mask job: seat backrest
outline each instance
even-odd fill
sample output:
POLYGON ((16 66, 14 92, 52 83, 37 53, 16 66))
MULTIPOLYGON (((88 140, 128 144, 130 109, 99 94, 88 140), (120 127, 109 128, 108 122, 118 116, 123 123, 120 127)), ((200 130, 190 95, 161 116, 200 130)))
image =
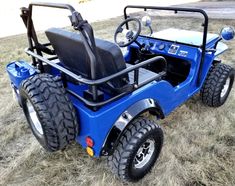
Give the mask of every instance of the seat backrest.
MULTIPOLYGON (((46 35, 53 47, 59 59, 64 66, 73 72, 86 78, 91 79, 91 63, 89 57, 82 40, 80 34, 57 28, 51 28, 46 31, 46 35)), ((105 77, 118 72, 126 68, 126 64, 123 57, 122 53, 120 49, 116 44, 103 40, 99 39, 95 39, 96 46, 97 50, 97 64, 96 75, 97 79, 105 77)), ((121 78, 117 78, 109 82, 116 88, 124 86, 126 83, 127 77, 123 77, 121 78), (122 79, 126 79, 125 81, 122 79)))

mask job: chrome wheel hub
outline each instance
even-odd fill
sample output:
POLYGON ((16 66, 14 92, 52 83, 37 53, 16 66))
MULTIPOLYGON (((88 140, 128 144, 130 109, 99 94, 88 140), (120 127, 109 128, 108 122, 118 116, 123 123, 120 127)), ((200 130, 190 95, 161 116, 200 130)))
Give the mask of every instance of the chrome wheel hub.
POLYGON ((220 97, 223 98, 227 93, 229 89, 230 81, 231 81, 230 76, 226 81, 226 82, 221 92, 220 97))
POLYGON ((155 141, 153 139, 149 139, 145 141, 138 150, 134 160, 134 167, 137 168, 141 168, 143 167, 148 163, 152 156, 154 152, 155 148, 155 141))
POLYGON ((26 103, 30 119, 31 119, 33 127, 36 131, 38 133, 41 135, 43 135, 43 131, 42 126, 40 122, 36 112, 33 106, 29 100, 27 100, 26 103))

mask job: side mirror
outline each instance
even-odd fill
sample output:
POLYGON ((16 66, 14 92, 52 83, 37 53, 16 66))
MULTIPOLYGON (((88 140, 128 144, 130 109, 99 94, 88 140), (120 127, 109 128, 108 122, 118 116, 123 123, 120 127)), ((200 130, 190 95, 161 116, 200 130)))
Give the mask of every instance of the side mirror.
POLYGON ((146 16, 142 17, 141 21, 143 25, 144 26, 149 28, 150 30, 150 37, 153 33, 153 31, 151 26, 152 24, 152 20, 150 16, 146 16))
POLYGON ((152 21, 150 17, 148 16, 144 16, 141 20, 141 21, 143 25, 143 26, 150 27, 152 23, 152 21))
POLYGON ((228 41, 234 38, 235 34, 235 32, 233 28, 229 26, 227 27, 225 27, 221 30, 220 35, 223 40, 228 41))

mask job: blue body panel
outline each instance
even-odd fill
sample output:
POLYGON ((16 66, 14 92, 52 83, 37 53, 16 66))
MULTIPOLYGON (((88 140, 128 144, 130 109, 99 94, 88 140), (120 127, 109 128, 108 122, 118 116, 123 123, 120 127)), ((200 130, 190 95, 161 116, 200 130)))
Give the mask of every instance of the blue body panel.
MULTIPOLYGON (((80 101, 70 94, 70 98, 75 107, 79 117, 80 132, 76 139, 77 142, 81 144, 85 149, 86 145, 85 139, 88 135, 94 140, 94 156, 100 156, 101 150, 104 142, 114 124, 121 114, 132 105, 138 101, 148 98, 154 99, 158 103, 162 110, 164 115, 166 116, 177 107, 183 103, 200 90, 201 87, 205 79, 209 69, 216 55, 211 52, 206 53, 204 64, 202 70, 202 82, 198 87, 197 82, 198 73, 201 57, 201 49, 195 46, 191 46, 184 44, 177 44, 173 42, 160 40, 152 38, 140 37, 138 39, 139 43, 151 43, 152 45, 149 49, 151 52, 160 55, 183 59, 189 63, 191 67, 188 77, 185 81, 174 87, 168 82, 164 80, 158 81, 159 82, 154 81, 117 100, 102 107, 96 111, 93 111, 87 107, 80 101), (164 43, 164 48, 160 47, 164 43)), ((25 77, 17 79, 17 73, 12 73, 12 66, 15 64, 11 64, 6 67, 12 82, 18 87, 21 80, 25 79, 25 77)), ((67 88, 80 95, 82 95, 84 90, 88 87, 84 85, 76 85, 69 82, 67 88)), ((212 41, 210 40, 207 46, 208 49, 213 46, 218 38, 215 37, 212 41)), ((28 66, 30 72, 29 76, 36 73, 34 67, 28 66)), ((59 72, 52 69, 50 74, 57 76, 59 72)), ((128 52, 124 57, 127 62, 130 58, 130 55, 128 52)), ((128 47, 139 47, 133 43, 128 47)), ((105 95, 106 100, 109 95, 105 95)))
MULTIPOLYGON (((86 147, 85 138, 88 136, 92 137, 95 143, 94 149, 95 151, 95 155, 98 156, 99 154, 106 136, 119 116, 129 107, 136 102, 143 99, 150 98, 156 100, 161 107, 164 113, 164 115, 168 115, 172 110, 181 104, 188 99, 191 95, 188 94, 190 89, 189 82, 179 88, 180 87, 173 88, 168 82, 164 81, 158 82, 153 82, 145 86, 122 98, 109 104, 104 106, 96 112, 92 111, 85 106, 77 99, 71 96, 71 99, 80 117, 80 133, 78 137, 77 136, 77 141, 82 144, 83 147, 86 147)), ((74 91, 76 91, 76 87, 69 87, 74 91)))
POLYGON ((20 85, 21 81, 28 78, 29 77, 36 74, 36 70, 32 66, 27 63, 23 61, 16 61, 8 64, 6 68, 12 84, 16 89, 18 89, 20 85))
MULTIPOLYGON (((71 99, 80 117, 80 133, 76 140, 85 148, 86 147, 85 138, 88 136, 92 137, 95 143, 94 148, 95 156, 99 156, 104 142, 110 130, 117 119, 122 113, 132 105, 138 101, 143 99, 150 98, 154 99, 160 106, 165 116, 169 115, 174 109, 182 104, 192 96, 199 91, 205 79, 209 69, 215 57, 212 53, 206 54, 202 72, 203 80, 199 86, 196 85, 197 79, 197 75, 199 67, 201 56, 201 50, 197 47, 188 46, 188 45, 179 44, 179 51, 175 54, 168 54, 169 49, 173 42, 163 41, 166 45, 165 49, 160 51, 158 47, 162 42, 155 39, 149 38, 148 42, 146 38, 145 38, 139 37, 138 40, 141 43, 146 42, 155 44, 151 47, 151 51, 160 55, 162 54, 183 59, 188 61, 191 65, 190 71, 188 76, 186 80, 174 88, 169 82, 163 80, 158 82, 154 81, 137 90, 126 96, 103 107, 97 111, 92 111, 82 104, 79 100, 72 96, 71 95, 71 99), (187 51, 189 55, 185 56, 180 56, 180 51, 187 51)), ((70 85, 69 88, 74 91, 80 94, 79 89, 73 85, 70 85)), ((130 56, 129 52, 124 56, 127 62, 130 56)), ((129 47, 139 47, 135 44, 133 44, 129 47)))

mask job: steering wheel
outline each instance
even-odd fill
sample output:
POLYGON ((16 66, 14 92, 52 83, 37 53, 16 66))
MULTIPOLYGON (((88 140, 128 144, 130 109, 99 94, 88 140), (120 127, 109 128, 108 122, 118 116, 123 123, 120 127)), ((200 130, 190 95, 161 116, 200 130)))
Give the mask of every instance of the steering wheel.
POLYGON ((141 24, 139 20, 140 19, 134 18, 129 18, 125 20, 117 27, 117 28, 114 35, 114 39, 115 43, 119 45, 121 47, 125 47, 129 45, 134 42, 137 38, 141 31, 141 24), (136 29, 135 28, 131 29, 130 28, 128 29, 122 27, 129 23, 131 22, 135 23, 136 29), (119 36, 121 36, 121 39, 119 39, 119 36))

